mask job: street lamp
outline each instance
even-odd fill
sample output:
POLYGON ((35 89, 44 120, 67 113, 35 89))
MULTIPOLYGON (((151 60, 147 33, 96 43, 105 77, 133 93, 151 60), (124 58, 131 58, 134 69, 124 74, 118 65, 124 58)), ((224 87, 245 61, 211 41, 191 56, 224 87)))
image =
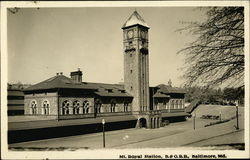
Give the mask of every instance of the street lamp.
POLYGON ((222 121, 222 115, 220 110, 220 115, 219 119, 220 117, 220 121, 222 121))
POLYGON ((103 131, 103 148, 105 148, 105 121, 106 120, 102 119, 103 131))
POLYGON ((236 107, 236 123, 237 121, 236 126, 236 130, 239 130, 239 126, 238 113, 238 100, 235 101, 236 107))
POLYGON ((194 112, 193 121, 193 127, 195 131, 195 124, 196 112, 194 112))

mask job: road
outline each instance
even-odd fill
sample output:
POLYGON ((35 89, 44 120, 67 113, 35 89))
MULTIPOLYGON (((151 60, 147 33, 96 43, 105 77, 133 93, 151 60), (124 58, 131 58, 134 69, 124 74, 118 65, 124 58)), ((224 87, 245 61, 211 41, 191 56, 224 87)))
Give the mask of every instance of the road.
MULTIPOLYGON (((144 129, 146 128, 139 129, 133 128, 129 129, 112 131, 106 132, 106 148, 155 148, 178 147, 192 147, 217 146, 223 144, 240 144, 244 143, 244 116, 239 116, 240 124, 240 130, 236 130, 234 126, 236 124, 236 120, 234 119, 228 122, 207 127, 203 126, 214 120, 207 120, 196 118, 196 130, 193 129, 193 119, 190 119, 184 122, 172 123, 170 125, 156 129, 144 129)), ((9 145, 10 149, 14 149, 18 150, 27 149, 47 149, 70 148, 74 150, 79 149, 95 149, 102 148, 103 144, 102 133, 93 133, 95 134, 90 134, 51 139, 20 143, 11 144, 9 145)), ((240 110, 241 115, 243 115, 243 111, 240 110)))

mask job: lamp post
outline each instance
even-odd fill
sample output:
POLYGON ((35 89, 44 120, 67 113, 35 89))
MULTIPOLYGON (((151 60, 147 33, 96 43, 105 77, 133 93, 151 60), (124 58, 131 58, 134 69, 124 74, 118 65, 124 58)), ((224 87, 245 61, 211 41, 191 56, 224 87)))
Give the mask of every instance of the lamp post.
POLYGON ((239 126, 238 113, 238 100, 235 101, 236 107, 236 130, 239 130, 239 126))
POLYGON ((195 131, 195 124, 196 112, 194 113, 193 122, 193 127, 195 131))
POLYGON ((102 119, 103 131, 103 148, 105 148, 105 121, 106 120, 102 119))
POLYGON ((222 115, 220 110, 220 118, 219 116, 221 122, 222 119, 222 115))

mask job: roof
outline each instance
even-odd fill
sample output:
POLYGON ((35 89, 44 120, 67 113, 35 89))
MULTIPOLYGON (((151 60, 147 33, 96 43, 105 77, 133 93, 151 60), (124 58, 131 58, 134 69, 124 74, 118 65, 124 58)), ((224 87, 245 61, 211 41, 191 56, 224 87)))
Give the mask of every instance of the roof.
POLYGON ((195 101, 194 99, 188 107, 186 107, 185 112, 190 113, 196 108, 197 108, 200 103, 200 100, 196 99, 195 101))
POLYGON ((124 28, 135 25, 141 25, 145 27, 149 28, 149 27, 142 17, 139 15, 137 11, 134 11, 133 13, 128 19, 122 27, 123 28, 124 28))
POLYGON ((184 90, 184 89, 176 87, 168 86, 170 85, 161 84, 156 87, 159 88, 158 92, 166 93, 170 94, 168 93, 178 93, 183 94, 187 92, 184 90))
POLYGON ((153 97, 158 98, 169 98, 170 96, 160 92, 156 92, 153 96, 153 97))
POLYGON ((31 86, 23 90, 26 91, 43 90, 47 89, 60 88, 64 88, 87 89, 93 89, 93 86, 85 85, 84 85, 81 83, 77 83, 72 80, 72 79, 67 77, 63 75, 59 75, 55 76, 46 80, 31 86))
POLYGON ((97 95, 105 97, 133 97, 129 94, 127 93, 122 93, 116 92, 112 93, 106 92, 95 92, 97 95))
POLYGON ((128 97, 132 97, 132 96, 125 92, 124 85, 120 84, 113 84, 97 83, 85 82, 77 83, 73 80, 63 75, 58 75, 41 82, 34 85, 25 89, 24 92, 29 91, 45 90, 50 89, 64 88, 65 89, 84 89, 93 90, 93 92, 100 96, 109 96, 128 97))

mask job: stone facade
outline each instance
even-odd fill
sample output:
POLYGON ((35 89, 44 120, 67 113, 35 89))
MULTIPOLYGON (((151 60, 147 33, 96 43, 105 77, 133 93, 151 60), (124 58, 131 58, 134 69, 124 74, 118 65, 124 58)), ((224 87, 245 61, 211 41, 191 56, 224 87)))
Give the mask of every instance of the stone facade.
POLYGON ((27 115, 57 115, 58 111, 57 107, 58 101, 58 97, 56 92, 50 93, 44 92, 46 93, 41 93, 25 94, 24 103, 24 114, 27 115), (47 110, 46 111, 48 112, 45 112, 45 106, 47 110), (44 103, 47 102, 46 104, 44 103))
POLYGON ((133 111, 145 111, 149 110, 149 70, 148 47, 148 28, 141 26, 137 25, 126 28, 123 28, 124 42, 124 84, 126 91, 132 95, 134 97, 132 105, 133 111))
MULTIPOLYGON (((42 93, 25 94, 25 102, 24 100, 25 106, 25 115, 57 115, 59 119, 85 118, 95 117, 99 115, 104 116, 115 114, 121 114, 125 113, 126 114, 131 113, 132 103, 132 99, 116 97, 114 98, 106 98, 94 96, 90 97, 86 97, 72 96, 73 97, 65 96, 58 96, 57 92, 50 93, 46 92, 42 93), (46 104, 44 103, 46 100, 46 104)), ((68 92, 63 92, 66 93, 68 92)))

